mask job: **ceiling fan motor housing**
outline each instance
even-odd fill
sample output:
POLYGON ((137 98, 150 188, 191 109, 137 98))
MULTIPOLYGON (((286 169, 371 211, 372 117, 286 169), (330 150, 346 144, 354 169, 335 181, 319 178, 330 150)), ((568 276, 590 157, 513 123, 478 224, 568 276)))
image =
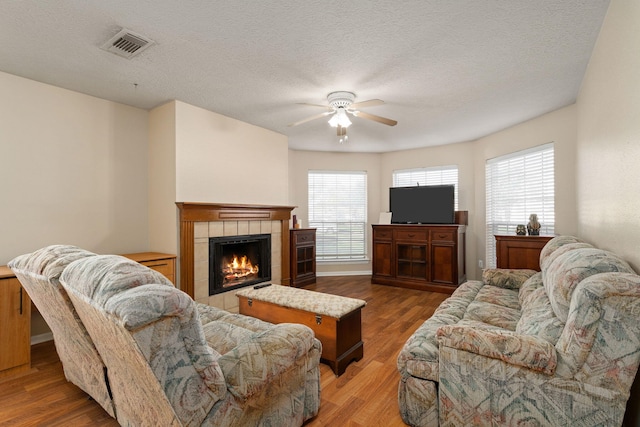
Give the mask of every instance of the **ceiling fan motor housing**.
POLYGON ((355 94, 351 92, 341 91, 333 92, 329 94, 327 98, 330 106, 335 109, 340 108, 347 108, 354 102, 355 98, 355 94))

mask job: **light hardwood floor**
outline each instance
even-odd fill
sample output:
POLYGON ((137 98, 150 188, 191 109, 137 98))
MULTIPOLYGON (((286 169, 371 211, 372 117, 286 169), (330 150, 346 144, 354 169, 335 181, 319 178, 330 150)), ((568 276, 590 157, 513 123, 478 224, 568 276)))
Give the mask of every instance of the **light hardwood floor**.
MULTIPOLYGON (((343 375, 336 377, 327 365, 321 364, 321 407, 318 415, 304 425, 309 427, 332 426, 370 427, 375 426, 404 426, 399 414, 397 399, 399 375, 396 368, 396 359, 399 351, 406 340, 448 295, 372 284, 369 276, 344 276, 340 277, 320 277, 315 285, 310 285, 304 288, 323 292, 367 300, 367 305, 362 311, 362 332, 364 344, 364 356, 362 360, 350 364, 343 375)), ((52 342, 32 346, 32 370, 25 375, 0 381, 0 426, 118 426, 117 422, 106 414, 101 407, 75 386, 65 380, 61 365, 52 342)))

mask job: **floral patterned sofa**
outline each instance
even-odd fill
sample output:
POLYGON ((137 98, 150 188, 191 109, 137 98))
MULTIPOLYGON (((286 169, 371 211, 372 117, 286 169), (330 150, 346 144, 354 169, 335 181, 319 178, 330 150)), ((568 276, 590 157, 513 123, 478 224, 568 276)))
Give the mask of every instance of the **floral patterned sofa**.
POLYGON ((613 253, 598 249, 572 236, 559 236, 550 240, 540 254, 541 273, 530 270, 485 270, 481 281, 469 281, 460 286, 410 338, 400 352, 397 363, 401 376, 399 387, 399 407, 404 422, 412 426, 510 425, 573 426, 618 426, 622 424, 627 402, 640 360, 640 278, 626 262, 613 253))
MULTIPOLYGON (((142 426, 253 426, 262 425, 299 426, 318 413, 320 400, 319 362, 322 347, 310 329, 302 325, 286 324, 275 325, 249 317, 231 313, 194 302, 187 294, 177 289, 161 274, 121 256, 82 254, 59 270, 59 283, 70 304, 67 308, 84 328, 104 367, 100 391, 106 387, 112 414, 121 425, 142 426)), ((37 263, 45 259, 55 262, 56 257, 50 253, 61 253, 61 245, 56 245, 17 258, 9 264, 37 271, 43 270, 37 263)), ((72 354, 78 343, 68 341, 73 336, 55 333, 56 347, 60 348, 59 341, 67 341, 62 345, 72 354)), ((72 361, 74 370, 93 369, 91 365, 77 359, 72 361)), ((63 247, 66 254, 80 248, 63 247)), ((91 395, 93 389, 82 388, 91 395)))

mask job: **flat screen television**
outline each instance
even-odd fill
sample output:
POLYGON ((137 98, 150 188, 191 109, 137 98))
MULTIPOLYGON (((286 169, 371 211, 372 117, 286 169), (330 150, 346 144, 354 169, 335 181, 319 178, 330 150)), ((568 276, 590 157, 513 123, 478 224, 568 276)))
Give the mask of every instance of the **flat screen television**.
POLYGON ((436 185, 432 186, 391 187, 389 191, 390 201, 390 210, 392 214, 391 222, 395 224, 453 224, 455 221, 454 206, 454 195, 455 189, 454 185, 436 185))

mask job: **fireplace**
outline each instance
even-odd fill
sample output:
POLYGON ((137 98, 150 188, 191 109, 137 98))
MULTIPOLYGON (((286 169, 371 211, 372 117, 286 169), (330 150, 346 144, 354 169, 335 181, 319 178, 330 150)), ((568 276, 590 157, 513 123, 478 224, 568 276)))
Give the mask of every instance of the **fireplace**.
POLYGON ((221 237, 209 237, 209 296, 235 289, 271 280, 271 234, 254 234, 248 235, 221 237))

